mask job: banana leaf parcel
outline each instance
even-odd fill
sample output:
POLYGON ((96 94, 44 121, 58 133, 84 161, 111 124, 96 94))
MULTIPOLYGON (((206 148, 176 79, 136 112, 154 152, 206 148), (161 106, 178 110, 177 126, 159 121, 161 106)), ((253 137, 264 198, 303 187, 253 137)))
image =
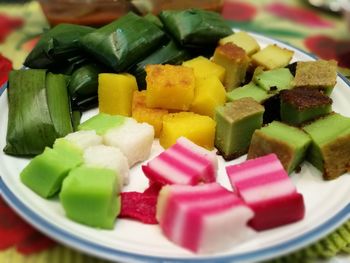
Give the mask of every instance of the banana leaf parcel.
POLYGON ((34 48, 27 57, 24 63, 24 65, 30 68, 42 69, 46 69, 50 67, 55 64, 60 63, 64 63, 68 58, 75 57, 79 55, 83 56, 79 42, 79 39, 83 36, 94 31, 95 29, 90 27, 82 26, 71 24, 59 24, 50 30, 46 31, 42 36, 34 48))
POLYGON ((217 45, 218 40, 233 33, 231 28, 219 14, 215 12, 197 9, 188 9, 184 10, 166 10, 161 12, 159 16, 166 29, 182 46, 189 47, 204 47, 207 45, 217 45))
POLYGON ((10 72, 8 90, 8 101, 9 105, 8 122, 6 141, 4 152, 8 154, 20 156, 30 156, 40 154, 46 146, 52 146, 56 138, 64 136, 73 131, 70 107, 67 89, 67 77, 63 75, 49 73, 45 70, 37 69, 31 69, 29 70, 18 70, 10 72))
POLYGON ((74 71, 71 77, 68 89, 73 105, 74 109, 85 110, 97 106, 98 75, 99 73, 108 72, 108 70, 103 66, 97 63, 90 62, 90 63, 84 65, 74 71))
POLYGON ((161 29, 152 22, 131 12, 128 13, 128 14, 109 24, 81 38, 80 41, 84 49, 102 63, 118 72, 124 71, 136 63, 161 45, 166 34, 161 29))

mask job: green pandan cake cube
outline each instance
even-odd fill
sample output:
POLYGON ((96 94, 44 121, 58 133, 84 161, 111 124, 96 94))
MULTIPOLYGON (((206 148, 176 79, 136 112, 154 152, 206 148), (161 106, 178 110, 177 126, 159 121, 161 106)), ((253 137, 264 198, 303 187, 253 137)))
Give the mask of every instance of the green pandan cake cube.
POLYGON ((275 153, 281 162, 284 168, 289 174, 297 168, 304 159, 308 148, 311 142, 310 137, 300 129, 274 120, 272 123, 254 132, 248 152, 248 159, 252 159, 272 153, 275 153))
POLYGON ((239 157, 247 152, 252 135, 254 131, 262 126, 264 107, 253 99, 248 97, 249 98, 242 98, 225 104, 224 106, 220 106, 216 108, 215 120, 217 123, 215 138, 215 145, 218 150, 226 160, 230 160, 239 157))
POLYGON ((68 145, 64 145, 65 151, 50 149, 52 148, 46 148, 44 152, 33 159, 31 161, 22 171, 20 175, 21 180, 25 185, 38 194, 43 197, 46 198, 50 197, 57 193, 61 188, 62 182, 68 174, 70 170, 80 165, 83 161, 82 152, 75 148, 68 145))
POLYGON ((287 68, 276 68, 278 69, 274 69, 266 71, 262 71, 261 73, 257 74, 254 75, 254 82, 260 87, 267 91, 267 92, 275 94, 282 90, 289 89, 292 87, 292 82, 294 78, 289 69, 287 68))
POLYGON ((95 130, 98 135, 103 135, 110 129, 118 127, 122 125, 126 119, 125 117, 118 115, 111 115, 103 113, 100 113, 82 123, 78 126, 78 130, 95 130))
POLYGON ((250 97, 257 101, 257 102, 261 103, 263 102, 273 95, 268 93, 263 89, 257 86, 254 82, 250 82, 250 83, 226 93, 226 96, 228 101, 234 101, 243 98, 250 97))
POLYGON ((114 170, 109 169, 80 166, 79 168, 73 169, 63 183, 60 195, 60 199, 67 217, 77 222, 87 225, 98 228, 112 229, 117 216, 120 211, 120 199, 119 194, 120 192, 118 178, 114 170))
POLYGON ((350 118, 341 115, 336 113, 332 113, 325 116, 302 128, 312 137, 312 143, 307 156, 307 160, 320 170, 323 174, 324 179, 328 180, 336 178, 350 170, 350 118))
POLYGON ((282 121, 294 125, 299 125, 307 121, 310 121, 319 117, 327 114, 331 112, 332 108, 332 99, 316 89, 302 88, 295 88, 290 90, 284 90, 280 92, 281 105, 280 112, 282 121))

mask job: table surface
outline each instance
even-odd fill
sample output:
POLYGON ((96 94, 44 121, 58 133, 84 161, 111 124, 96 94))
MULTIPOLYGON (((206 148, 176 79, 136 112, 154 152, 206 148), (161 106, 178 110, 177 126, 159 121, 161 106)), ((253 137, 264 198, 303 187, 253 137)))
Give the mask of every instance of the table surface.
MULTIPOLYGON (((339 70, 345 75, 350 77, 350 44, 349 33, 345 24, 340 15, 334 15, 317 10, 306 5, 304 1, 286 0, 282 1, 266 0, 254 0, 250 1, 226 0, 222 13, 225 18, 231 21, 232 26, 244 30, 252 31, 282 40, 302 49, 311 52, 324 59, 336 59, 340 66, 339 70)), ((48 239, 17 218, 11 209, 7 207, 0 197, 0 262, 12 263, 29 262, 42 263, 69 262, 106 262, 101 260, 91 257, 56 243, 48 239), (10 233, 16 237, 10 245, 2 241, 4 233, 9 233, 4 231, 1 218, 5 216, 14 220, 13 228, 10 233)), ((17 69, 21 67, 24 59, 33 47, 44 28, 48 28, 48 24, 37 2, 15 5, 11 0, 12 5, 0 0, 0 54, 6 57, 12 62, 13 68, 17 69)), ((350 262, 350 242, 341 250, 349 253, 337 253, 340 249, 329 246, 327 242, 323 242, 325 253, 319 253, 329 258, 324 260, 313 257, 305 258, 305 261, 341 263, 350 262)), ((290 256, 285 258, 285 262, 301 262, 290 256)), ((0 70, 1 68, 1 55, 0 57, 0 70)), ((0 83, 2 79, 0 75, 0 83)))

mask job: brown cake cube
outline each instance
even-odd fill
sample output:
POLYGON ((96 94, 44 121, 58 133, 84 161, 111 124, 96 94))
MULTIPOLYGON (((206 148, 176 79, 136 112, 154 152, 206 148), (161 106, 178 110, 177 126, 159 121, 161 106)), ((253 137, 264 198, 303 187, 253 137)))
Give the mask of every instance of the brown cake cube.
POLYGON ((328 61, 324 60, 318 60, 316 61, 309 61, 305 62, 301 61, 297 63, 295 79, 294 80, 294 87, 314 88, 322 90, 325 94, 329 95, 332 91, 336 83, 337 73, 337 62, 333 60, 328 61))

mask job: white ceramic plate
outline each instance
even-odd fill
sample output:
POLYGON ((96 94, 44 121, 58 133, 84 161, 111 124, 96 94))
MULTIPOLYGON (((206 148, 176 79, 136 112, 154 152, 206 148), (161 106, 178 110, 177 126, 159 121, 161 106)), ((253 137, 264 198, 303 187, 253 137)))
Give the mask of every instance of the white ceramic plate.
MULTIPOLYGON (((301 173, 291 176, 299 192, 303 194, 306 205, 306 214, 304 219, 296 223, 266 231, 262 231, 249 240, 226 251, 210 255, 196 255, 169 242, 162 234, 157 225, 146 225, 135 221, 124 219, 118 219, 113 231, 99 230, 76 223, 66 218, 63 210, 58 200, 45 200, 34 193, 20 182, 19 173, 29 160, 7 156, 1 150, 0 155, 0 188, 4 197, 17 212, 38 229, 55 239, 67 245, 88 253, 107 259, 118 261, 170 261, 198 261, 217 262, 228 261, 251 262, 279 256, 302 247, 324 236, 349 218, 350 210, 350 175, 346 174, 334 181, 323 181, 320 172, 308 163, 303 164, 301 173)), ((337 85, 332 95, 334 101, 333 109, 343 115, 350 116, 349 104, 350 100, 350 83, 340 75, 337 80, 337 85)), ((8 107, 6 90, 0 98, 0 149, 5 146, 8 107)), ((147 182, 139 165, 131 169, 131 183, 123 191, 141 191, 146 188, 147 182)), ((263 48, 272 42, 295 51, 294 61, 307 60, 313 60, 312 56, 285 44, 259 35, 254 35, 263 48)), ((224 166, 230 164, 221 160, 218 181, 229 188, 228 180, 224 171, 224 166)), ((160 149, 155 141, 152 157, 156 155, 160 149)), ((245 156, 229 163, 237 163, 244 160, 245 156)), ((84 115, 84 119, 97 112, 92 111, 84 115)))

